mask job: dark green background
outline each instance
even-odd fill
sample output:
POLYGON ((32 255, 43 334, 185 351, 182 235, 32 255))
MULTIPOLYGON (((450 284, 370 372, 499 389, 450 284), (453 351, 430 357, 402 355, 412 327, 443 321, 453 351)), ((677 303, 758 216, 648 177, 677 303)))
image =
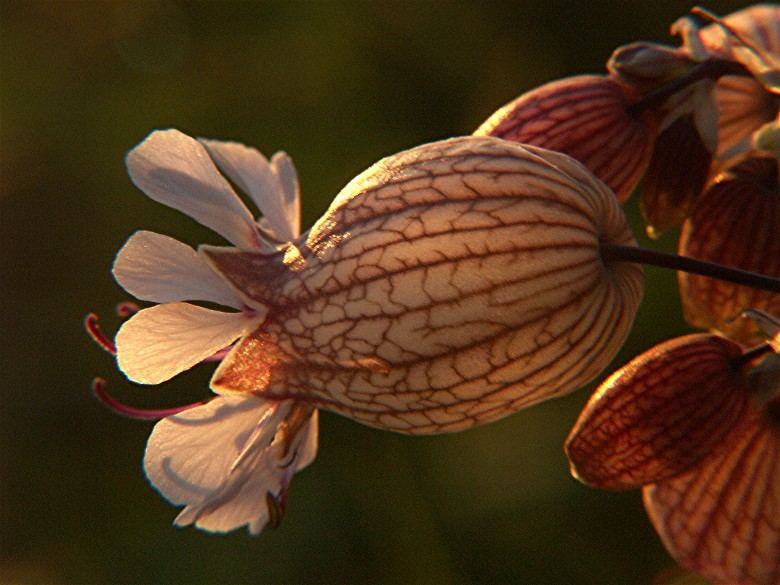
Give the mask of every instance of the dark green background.
MULTIPOLYGON (((561 446, 588 394, 587 389, 488 426, 451 436, 411 438, 376 431, 329 413, 322 414, 319 457, 293 481, 288 512, 280 529, 250 539, 244 531, 220 537, 170 526, 176 512, 147 485, 139 464, 151 424, 116 417, 94 400, 87 389, 93 375, 105 375, 115 396, 135 405, 168 406, 206 397, 210 367, 203 366, 159 388, 134 387, 123 380, 111 361, 83 333, 81 320, 89 310, 98 310, 109 333, 118 326, 112 307, 126 298, 108 274, 114 253, 134 230, 145 227, 192 243, 220 241, 188 218, 148 200, 132 186, 125 173, 123 155, 152 129, 174 127, 193 135, 243 141, 269 154, 283 148, 296 160, 302 186, 305 225, 311 224, 350 178, 382 156, 432 140, 470 132, 496 108, 522 92, 548 80, 582 72, 600 72, 613 47, 635 40, 667 40, 667 26, 690 5, 666 0, 638 3, 549 0, 493 2, 8 2, 0 2, 0 275, 3 384, 0 393, 0 583, 396 583, 647 584, 672 565, 645 516, 638 492, 614 494, 589 489, 571 479, 561 446)), ((648 269, 648 290, 632 336, 615 363, 621 363, 655 342, 684 331, 672 275, 648 269)), ((709 7, 724 14, 746 3, 712 2, 709 7)), ((633 201, 628 208, 639 236, 642 229, 633 201)), ((656 246, 673 247, 673 233, 656 246)))

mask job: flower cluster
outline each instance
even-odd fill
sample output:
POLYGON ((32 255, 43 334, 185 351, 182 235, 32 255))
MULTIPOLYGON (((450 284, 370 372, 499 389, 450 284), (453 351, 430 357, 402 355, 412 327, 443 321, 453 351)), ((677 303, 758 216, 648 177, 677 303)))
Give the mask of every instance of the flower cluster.
POLYGON ((223 533, 246 525, 253 535, 281 520, 292 476, 312 461, 317 452, 318 409, 330 410, 376 428, 415 435, 460 431, 580 388, 606 368, 628 335, 645 287, 635 240, 620 206, 641 183, 641 205, 652 235, 681 224, 680 255, 710 262, 708 276, 679 273, 680 291, 688 322, 709 332, 668 341, 639 356, 604 382, 585 408, 565 446, 576 478, 606 490, 643 487, 647 511, 674 558, 720 584, 780 585, 780 285, 780 116, 780 7, 756 6, 721 19, 699 9, 672 25, 681 46, 635 43, 615 50, 604 74, 558 80, 526 93, 497 111, 472 135, 426 144, 385 158, 351 180, 310 230, 300 233, 298 184, 292 161, 282 152, 270 158, 240 144, 191 138, 175 130, 154 131, 126 157, 130 178, 149 198, 179 210, 216 232, 232 245, 191 247, 167 236, 141 230, 118 253, 113 270, 117 282, 136 299, 157 304, 134 312, 111 342, 88 317, 88 330, 113 354, 128 380, 156 385, 202 362, 219 362, 210 384, 215 396, 207 403, 145 412, 114 401, 99 382, 95 392, 110 407, 129 416, 157 419, 143 461, 149 481, 173 504, 184 506, 175 523, 223 533), (247 194, 263 217, 257 221, 232 186, 247 194), (745 286, 759 278, 768 291, 745 286), (226 306, 221 312, 196 303, 226 306))
MULTIPOLYGON (((674 23, 671 31, 680 34, 684 42, 678 47, 636 42, 616 49, 607 64, 608 73, 601 76, 580 76, 556 81, 526 93, 494 113, 474 133, 564 151, 584 164, 624 202, 641 182, 641 205, 651 237, 682 223, 678 254, 776 276, 780 276, 780 228, 778 224, 777 161, 780 152, 780 7, 760 4, 720 19, 700 9, 674 23)), ((750 321, 735 319, 744 307, 762 307, 780 313, 780 296, 695 275, 680 274, 680 290, 687 320, 696 327, 720 330, 747 344, 758 332, 750 321)))
MULTIPOLYGON (((651 236, 681 223, 679 254, 780 277, 780 189, 778 182, 780 116, 780 7, 757 5, 719 20, 701 9, 672 25, 684 40, 679 48, 637 43, 617 49, 608 63, 608 76, 574 78, 553 83, 518 98, 488 120, 477 132, 561 149, 582 161, 624 199, 642 179, 641 202, 651 236), (595 132, 580 136, 581 125, 593 125, 595 132), (564 124, 544 124, 562 118, 564 124)), ((688 323, 710 331, 670 340, 645 352, 609 377, 591 397, 564 446, 575 478, 595 487, 614 490, 642 487, 646 509, 666 548, 680 563, 718 583, 764 585, 780 584, 780 386, 776 315, 780 314, 780 294, 680 271, 680 294, 688 323)))

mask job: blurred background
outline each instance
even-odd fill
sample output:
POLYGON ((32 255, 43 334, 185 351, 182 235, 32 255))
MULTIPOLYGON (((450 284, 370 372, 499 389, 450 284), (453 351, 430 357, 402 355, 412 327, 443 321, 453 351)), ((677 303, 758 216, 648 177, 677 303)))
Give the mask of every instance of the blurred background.
MULTIPOLYGON (((175 127, 191 135, 242 141, 268 154, 283 148, 294 157, 302 186, 304 225, 311 225, 350 178, 383 156, 435 139, 469 133, 504 102, 543 82, 577 73, 600 72, 613 47, 636 40, 668 40, 667 26, 691 5, 669 0, 622 4, 594 0, 227 2, 37 2, 1 0, 0 7, 0 271, 3 382, 0 397, 0 584, 398 583, 645 584, 675 581, 673 565, 645 516, 639 492, 615 494, 592 490, 571 479, 561 445, 595 383, 572 396, 533 407, 492 425, 449 436, 412 438, 376 431, 326 412, 321 417, 320 449, 315 463, 292 482, 288 511, 280 528, 251 539, 244 530, 223 537, 171 526, 176 511, 147 484, 139 464, 152 424, 120 418, 101 406, 88 392, 92 376, 104 375, 114 396, 138 406, 169 406, 206 398, 211 367, 202 366, 154 390, 130 385, 82 330, 83 315, 95 309, 109 334, 120 324, 112 310, 125 296, 108 273, 115 251, 139 227, 172 235, 189 243, 220 243, 215 235, 182 215, 151 202, 132 186, 124 171, 124 154, 154 128, 175 127)), ((649 268, 647 293, 633 332, 615 367, 658 341, 688 331, 681 319, 673 275, 649 268)), ((714 11, 728 13, 748 3, 710 1, 714 11)), ((627 206, 642 243, 647 244, 634 201, 627 206)), ((676 233, 650 245, 673 249, 676 233)))

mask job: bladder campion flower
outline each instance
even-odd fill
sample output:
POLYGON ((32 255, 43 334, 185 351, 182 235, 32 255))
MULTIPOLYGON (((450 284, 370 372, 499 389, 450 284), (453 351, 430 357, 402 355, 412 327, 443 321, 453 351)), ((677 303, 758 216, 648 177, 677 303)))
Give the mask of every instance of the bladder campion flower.
MULTIPOLYGON (((567 155, 490 138, 463 137, 425 145, 384 159, 350 182, 309 232, 298 237, 298 190, 294 170, 286 155, 278 154, 269 162, 256 151, 235 143, 195 140, 173 130, 154 132, 127 156, 128 171, 135 184, 154 200, 178 209, 221 234, 236 247, 201 246, 198 252, 160 233, 137 232, 120 251, 113 267, 116 280, 135 297, 160 304, 137 312, 116 334, 118 366, 132 381, 155 385, 202 361, 223 359, 210 384, 219 395, 204 405, 185 407, 157 423, 146 448, 145 468, 151 483, 172 503, 186 506, 175 522, 220 532, 247 525, 253 534, 281 518, 291 476, 314 458, 317 447, 317 407, 329 409, 376 427, 404 433, 434 433, 460 430, 504 416, 521 408, 577 389, 604 369, 626 337, 642 295, 643 275, 638 265, 601 259, 600 245, 632 246, 634 240, 613 192, 567 155), (265 217, 257 224, 219 170, 251 196, 265 217), (183 301, 206 301, 234 308, 238 312, 219 312, 183 301)), ((117 404, 98 387, 100 397, 127 415, 140 412, 117 404)))
POLYGON ((574 477, 597 488, 626 489, 642 486, 646 510, 668 550, 681 564, 719 583, 738 585, 777 585, 780 581, 780 393, 776 370, 763 367, 766 360, 777 360, 766 345, 748 354, 735 342, 715 335, 697 334, 668 341, 639 356, 604 382, 589 401, 565 444, 574 477))

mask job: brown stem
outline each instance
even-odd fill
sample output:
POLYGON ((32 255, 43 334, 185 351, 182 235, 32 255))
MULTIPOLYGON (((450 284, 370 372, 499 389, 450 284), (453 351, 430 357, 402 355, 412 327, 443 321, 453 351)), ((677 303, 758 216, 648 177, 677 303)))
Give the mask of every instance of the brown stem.
POLYGON ((734 362, 735 367, 739 369, 756 359, 761 357, 773 351, 771 346, 767 343, 762 344, 757 346, 743 352, 734 362))
POLYGON ((606 262, 629 262, 656 266, 691 273, 757 289, 780 293, 780 279, 769 276, 692 258, 633 246, 627 246, 605 243, 601 243, 600 248, 601 257, 606 262))

